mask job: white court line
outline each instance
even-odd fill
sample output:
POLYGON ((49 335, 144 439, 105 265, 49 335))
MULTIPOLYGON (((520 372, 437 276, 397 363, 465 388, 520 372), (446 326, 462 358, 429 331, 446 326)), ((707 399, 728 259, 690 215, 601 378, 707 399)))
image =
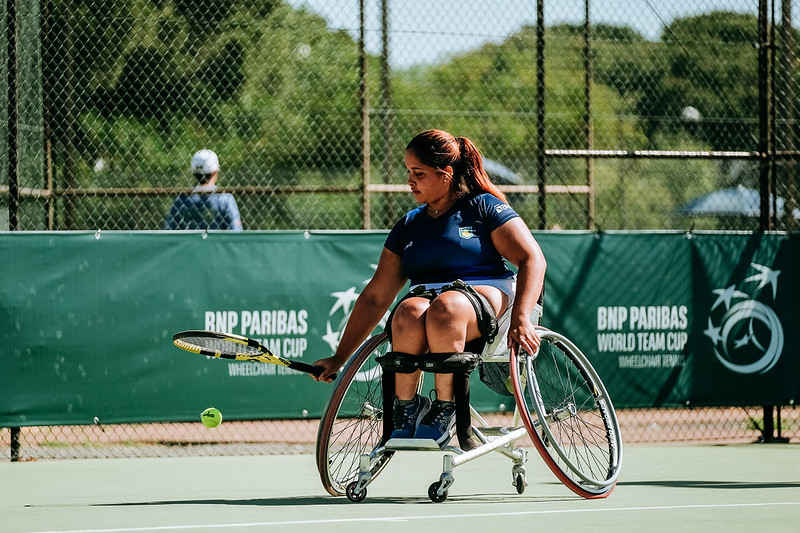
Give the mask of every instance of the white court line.
POLYGON ((762 503, 682 505, 670 506, 652 506, 617 508, 558 510, 525 511, 511 512, 455 514, 381 517, 360 518, 326 519, 238 523, 142 527, 103 529, 59 530, 38 531, 33 533, 113 533, 132 532, 177 531, 191 529, 250 528, 255 527, 301 525, 376 522, 399 522, 420 520, 493 517, 529 516, 536 515, 641 511, 704 509, 715 509, 753 507, 784 506, 800 506, 800 502, 766 502, 762 503))

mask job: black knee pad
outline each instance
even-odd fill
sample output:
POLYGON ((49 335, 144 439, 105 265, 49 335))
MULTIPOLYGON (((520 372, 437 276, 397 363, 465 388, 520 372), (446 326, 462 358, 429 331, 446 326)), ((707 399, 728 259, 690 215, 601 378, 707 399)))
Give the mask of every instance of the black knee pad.
POLYGON ((402 352, 389 351, 384 355, 377 357, 376 360, 381 366, 384 371, 395 373, 412 373, 419 370, 419 356, 402 352))
POLYGON ((376 359, 385 371, 397 373, 412 373, 418 370, 435 373, 459 373, 470 374, 480 363, 480 355, 470 352, 436 353, 430 353, 423 355, 416 355, 400 352, 390 351, 376 359))
POLYGON ((429 353, 419 357, 420 361, 419 365, 421 369, 428 372, 449 374, 454 373, 459 373, 468 374, 477 368, 481 360, 478 354, 470 352, 454 352, 452 353, 429 353))

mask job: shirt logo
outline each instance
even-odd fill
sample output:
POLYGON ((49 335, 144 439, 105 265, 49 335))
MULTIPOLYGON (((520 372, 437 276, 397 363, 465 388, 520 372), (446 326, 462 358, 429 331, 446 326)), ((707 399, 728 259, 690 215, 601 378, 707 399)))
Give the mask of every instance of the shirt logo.
POLYGON ((508 204, 506 204, 496 205, 495 209, 497 213, 500 213, 510 207, 508 204))
POLYGON ((459 227, 459 236, 464 239, 469 239, 473 237, 474 233, 472 227, 459 227))

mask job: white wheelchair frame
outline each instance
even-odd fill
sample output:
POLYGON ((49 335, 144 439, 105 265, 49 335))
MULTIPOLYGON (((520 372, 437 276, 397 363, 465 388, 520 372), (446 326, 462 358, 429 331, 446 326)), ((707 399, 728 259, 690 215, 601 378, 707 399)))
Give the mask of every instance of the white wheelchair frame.
MULTIPOLYGON (((389 400, 383 392, 381 369, 374 359, 388 351, 389 340, 385 332, 373 336, 358 349, 339 374, 329 401, 321 418, 316 445, 316 461, 323 486, 333 496, 345 495, 353 502, 365 500, 368 485, 381 473, 395 452, 407 450, 444 452, 442 472, 438 480, 430 485, 427 496, 434 502, 444 502, 455 479, 453 473, 455 468, 492 452, 498 452, 511 459, 513 486, 520 495, 528 484, 526 474, 527 450, 513 445, 527 435, 546 464, 562 483, 583 498, 604 498, 611 494, 616 484, 622 462, 622 441, 615 411, 602 381, 583 353, 565 336, 540 326, 535 326, 543 344, 535 355, 508 351, 506 339, 509 320, 508 311, 499 320, 500 331, 494 342, 483 348, 481 364, 509 363, 509 371, 515 404, 512 426, 492 428, 470 404, 472 434, 479 442, 476 447, 466 450, 451 445, 441 449, 433 440, 415 439, 387 439, 388 432, 382 406, 389 400)), ((532 323, 538 324, 542 309, 538 307, 532 323)))

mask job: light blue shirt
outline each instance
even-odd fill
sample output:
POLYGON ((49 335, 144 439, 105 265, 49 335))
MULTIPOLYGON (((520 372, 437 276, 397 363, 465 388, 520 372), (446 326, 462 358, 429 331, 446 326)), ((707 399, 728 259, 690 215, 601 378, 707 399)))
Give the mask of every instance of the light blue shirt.
POLYGON ((243 228, 236 201, 230 193, 216 193, 216 185, 197 185, 190 194, 181 194, 176 197, 166 219, 165 229, 172 230, 181 230, 212 229, 242 231, 243 228))

